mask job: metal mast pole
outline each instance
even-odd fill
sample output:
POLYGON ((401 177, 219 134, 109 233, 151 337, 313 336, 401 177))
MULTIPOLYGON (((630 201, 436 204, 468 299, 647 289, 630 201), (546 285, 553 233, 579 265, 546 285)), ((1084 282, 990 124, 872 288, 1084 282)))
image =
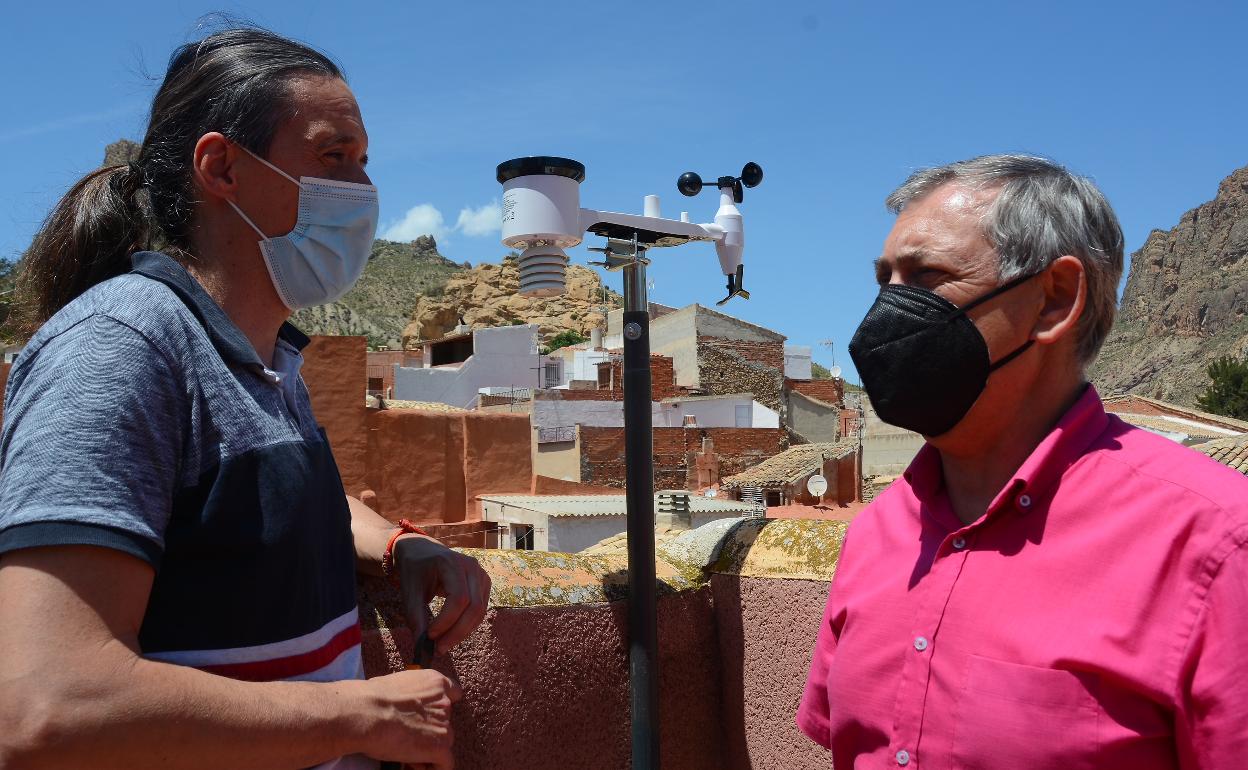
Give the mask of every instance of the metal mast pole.
POLYGON ((623 387, 626 463, 627 546, 628 550, 630 677, 632 728, 632 766, 634 770, 659 770, 657 625, 652 409, 652 380, 650 358, 649 319, 644 249, 635 242, 612 239, 608 247, 617 256, 631 255, 632 261, 623 267, 624 299, 623 326, 623 387))

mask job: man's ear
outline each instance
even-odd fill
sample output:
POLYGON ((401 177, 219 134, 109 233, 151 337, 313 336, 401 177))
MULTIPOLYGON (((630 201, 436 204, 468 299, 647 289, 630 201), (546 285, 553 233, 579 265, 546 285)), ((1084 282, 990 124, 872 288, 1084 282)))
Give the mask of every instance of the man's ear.
POLYGON ((222 200, 235 201, 238 187, 235 165, 239 156, 238 148, 222 134, 218 132, 209 132, 200 137, 194 146, 192 172, 195 185, 205 196, 222 200))
POLYGON ((1043 304, 1032 336, 1039 344, 1046 345, 1053 344, 1073 333, 1086 305, 1087 283, 1083 264, 1077 257, 1067 255, 1057 258, 1039 278, 1044 292, 1043 304))

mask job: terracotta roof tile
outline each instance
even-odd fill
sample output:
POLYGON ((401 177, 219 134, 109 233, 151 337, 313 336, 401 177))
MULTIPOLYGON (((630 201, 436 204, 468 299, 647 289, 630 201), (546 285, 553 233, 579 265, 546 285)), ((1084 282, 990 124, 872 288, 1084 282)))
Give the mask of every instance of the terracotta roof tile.
POLYGON ((1120 403, 1128 403, 1134 399, 1150 404, 1163 411, 1172 411, 1189 419, 1198 420, 1209 424, 1218 425, 1233 430, 1248 432, 1248 421, 1211 413, 1138 394, 1124 393, 1118 393, 1102 397, 1102 401, 1106 406, 1108 411, 1116 412, 1121 416, 1125 417, 1117 408, 1120 403))
POLYGON ((1184 434, 1194 439, 1203 439, 1207 440, 1231 437, 1233 430, 1216 426, 1202 425, 1191 419, 1182 421, 1165 415, 1144 415, 1132 413, 1116 413, 1119 418, 1137 427, 1163 432, 1184 434))
POLYGON ((1192 448, 1233 469, 1248 476, 1248 433, 1240 436, 1219 439, 1196 445, 1192 448))
POLYGON ((743 472, 721 480, 721 487, 732 488, 747 486, 772 487, 786 485, 795 482, 817 470, 821 470, 823 460, 843 457, 857 450, 857 440, 844 440, 833 443, 817 443, 797 445, 743 472))

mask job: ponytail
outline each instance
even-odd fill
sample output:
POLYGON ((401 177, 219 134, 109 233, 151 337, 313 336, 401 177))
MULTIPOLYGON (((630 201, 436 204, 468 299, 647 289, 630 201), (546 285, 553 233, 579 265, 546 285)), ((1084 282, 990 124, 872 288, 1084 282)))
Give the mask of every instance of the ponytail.
POLYGON ((142 185, 142 171, 132 163, 98 169, 80 180, 60 201, 49 215, 23 258, 17 286, 18 308, 14 318, 16 331, 23 336, 31 335, 46 320, 92 286, 129 270, 131 253, 148 248, 150 228, 138 199, 142 185))

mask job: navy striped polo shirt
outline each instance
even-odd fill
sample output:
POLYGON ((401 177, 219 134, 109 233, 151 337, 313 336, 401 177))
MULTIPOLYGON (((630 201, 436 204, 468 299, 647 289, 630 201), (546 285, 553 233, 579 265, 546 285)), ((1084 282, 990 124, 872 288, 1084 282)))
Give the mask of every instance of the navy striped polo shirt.
MULTIPOLYGON (((287 323, 280 332, 273 369, 266 368, 245 336, 182 266, 164 254, 145 251, 134 255, 132 272, 94 286, 56 314, 32 338, 10 371, 0 442, 0 553, 33 546, 92 545, 117 549, 150 563, 157 570, 139 639, 143 656, 249 681, 297 680, 330 681, 363 677, 350 517, 338 470, 298 372, 307 338, 287 323)), ((376 768, 376 762, 348 756, 322 767, 376 768)))

